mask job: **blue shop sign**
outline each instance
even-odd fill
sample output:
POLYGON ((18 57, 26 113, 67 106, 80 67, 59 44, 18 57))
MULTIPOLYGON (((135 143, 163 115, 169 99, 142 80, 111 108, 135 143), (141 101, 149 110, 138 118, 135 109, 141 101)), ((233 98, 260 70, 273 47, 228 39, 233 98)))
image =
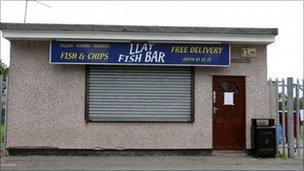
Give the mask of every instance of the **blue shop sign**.
POLYGON ((50 58, 50 63, 55 64, 86 64, 117 65, 143 65, 176 66, 230 66, 230 46, 227 44, 188 44, 166 43, 155 43, 133 42, 129 43, 107 42, 80 42, 58 41, 51 41, 50 58))

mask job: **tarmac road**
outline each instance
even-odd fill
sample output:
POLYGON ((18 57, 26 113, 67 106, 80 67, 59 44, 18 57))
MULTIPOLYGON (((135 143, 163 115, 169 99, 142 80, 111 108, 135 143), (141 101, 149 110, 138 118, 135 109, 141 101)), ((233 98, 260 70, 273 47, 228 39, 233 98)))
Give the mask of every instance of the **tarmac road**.
POLYGON ((1 159, 1 171, 6 170, 303 170, 303 161, 302 157, 297 157, 293 159, 286 159, 286 160, 270 158, 264 159, 243 155, 234 155, 230 156, 216 155, 211 156, 109 156, 63 156, 10 156, 1 159))

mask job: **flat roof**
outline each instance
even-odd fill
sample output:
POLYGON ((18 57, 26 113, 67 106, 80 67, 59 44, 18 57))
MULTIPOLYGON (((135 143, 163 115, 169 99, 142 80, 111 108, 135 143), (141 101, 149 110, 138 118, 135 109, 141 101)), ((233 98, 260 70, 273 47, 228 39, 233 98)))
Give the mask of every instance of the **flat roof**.
POLYGON ((118 42, 127 41, 127 42, 134 41, 146 41, 162 43, 215 43, 238 43, 247 44, 245 43, 254 44, 269 44, 275 42, 275 36, 278 35, 278 28, 243 28, 221 27, 185 27, 163 26, 144 26, 122 25, 99 25, 77 24, 66 24, 20 23, 0 23, 0 30, 2 30, 2 36, 9 40, 46 40, 50 41, 53 40, 82 41, 120 41, 118 42))
POLYGON ((52 31, 91 31, 114 32, 136 32, 167 33, 183 33, 206 34, 234 34, 257 35, 278 35, 278 28, 252 28, 230 27, 183 27, 177 26, 179 27, 171 26, 144 26, 122 25, 101 25, 79 24, 55 24, 21 23, 0 23, 0 30, 36 30, 45 31, 43 30, 52 31))

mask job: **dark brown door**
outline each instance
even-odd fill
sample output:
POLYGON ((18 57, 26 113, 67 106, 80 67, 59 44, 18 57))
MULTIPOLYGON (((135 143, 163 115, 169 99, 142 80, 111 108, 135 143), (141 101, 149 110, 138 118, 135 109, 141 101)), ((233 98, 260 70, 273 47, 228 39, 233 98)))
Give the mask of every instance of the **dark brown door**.
POLYGON ((214 76, 213 79, 213 144, 215 150, 245 150, 245 77, 233 76, 214 76))

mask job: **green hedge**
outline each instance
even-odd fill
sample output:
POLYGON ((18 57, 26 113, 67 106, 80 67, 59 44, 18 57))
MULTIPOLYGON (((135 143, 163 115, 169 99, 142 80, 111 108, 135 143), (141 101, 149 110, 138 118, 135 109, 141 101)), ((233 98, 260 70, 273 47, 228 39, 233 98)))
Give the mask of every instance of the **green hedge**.
POLYGON ((5 129, 3 124, 0 124, 0 143, 3 143, 4 139, 4 135, 5 129))

